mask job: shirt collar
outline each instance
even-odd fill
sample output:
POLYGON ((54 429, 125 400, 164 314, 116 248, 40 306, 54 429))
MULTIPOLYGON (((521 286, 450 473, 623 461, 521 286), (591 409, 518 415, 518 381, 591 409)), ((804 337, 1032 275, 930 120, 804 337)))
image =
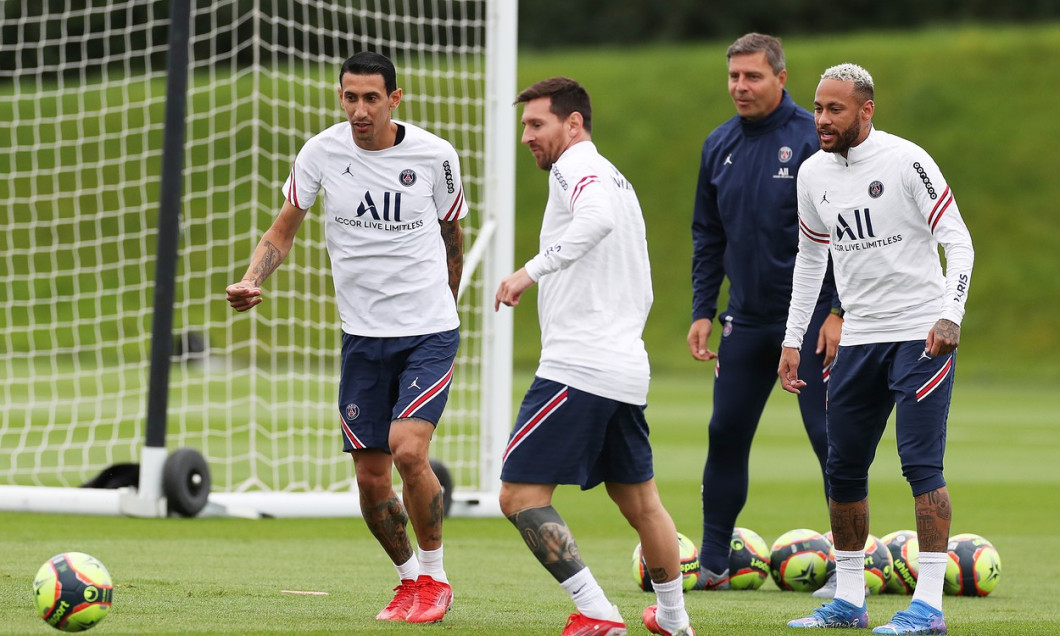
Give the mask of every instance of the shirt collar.
POLYGON ((739 119, 741 127, 745 134, 752 136, 764 134, 778 127, 790 119, 796 106, 793 99, 789 94, 786 89, 782 89, 782 98, 779 104, 771 113, 760 119, 756 120, 748 120, 741 117, 739 119))
POLYGON ((870 122, 870 131, 866 138, 859 145, 849 148, 845 158, 839 153, 826 153, 832 155, 832 159, 838 163, 849 166, 863 161, 876 154, 880 146, 880 137, 876 132, 874 127, 870 122))

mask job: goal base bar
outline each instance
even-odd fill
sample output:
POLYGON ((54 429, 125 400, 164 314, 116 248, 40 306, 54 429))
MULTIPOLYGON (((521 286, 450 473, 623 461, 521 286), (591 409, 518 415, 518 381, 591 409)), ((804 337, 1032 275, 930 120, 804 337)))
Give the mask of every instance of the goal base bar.
POLYGON ((128 487, 113 489, 0 485, 0 511, 13 512, 23 512, 144 517, 163 517, 167 515, 167 507, 165 498, 146 499, 138 495, 136 489, 128 487))
MULTIPOLYGON (((198 516, 319 518, 324 517, 360 517, 361 512, 358 492, 260 492, 212 493, 206 506, 198 516)), ((502 516, 497 493, 467 493, 455 492, 448 516, 467 518, 502 516)))
MULTIPOLYGON (((0 485, 0 511, 160 518, 168 516, 166 498, 146 499, 140 496, 134 488, 103 489, 0 485)), ((316 493, 274 492, 211 493, 207 504, 198 516, 205 517, 229 517, 252 518, 287 517, 291 518, 354 517, 361 516, 358 493, 354 492, 320 492, 316 493)), ((497 492, 471 493, 455 491, 449 516, 469 518, 502 517, 497 492)))

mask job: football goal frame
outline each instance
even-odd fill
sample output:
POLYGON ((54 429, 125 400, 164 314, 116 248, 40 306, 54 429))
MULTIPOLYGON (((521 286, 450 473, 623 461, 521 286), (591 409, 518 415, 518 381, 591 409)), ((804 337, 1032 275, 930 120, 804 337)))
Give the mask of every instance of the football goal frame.
POLYGON ((0 161, 13 169, 4 189, 16 212, 0 225, 0 318, 9 326, 1 337, 0 510, 155 517, 209 515, 326 517, 361 515, 352 462, 341 450, 336 408, 339 330, 321 224, 311 211, 292 253, 268 283, 271 308, 237 315, 224 303, 224 285, 239 278, 254 246, 282 203, 279 188, 302 142, 342 116, 335 89, 341 61, 357 50, 374 49, 394 59, 405 98, 395 116, 447 138, 459 153, 471 212, 465 223, 465 261, 458 299, 462 336, 449 405, 432 443, 432 465, 446 489, 448 512, 460 516, 498 516, 500 461, 512 419, 512 312, 493 310, 493 291, 513 267, 517 0, 357 0, 353 2, 236 0, 113 0, 51 14, 51 3, 22 2, 17 27, 5 25, 0 45, 0 120, 0 136, 11 140, 0 161))

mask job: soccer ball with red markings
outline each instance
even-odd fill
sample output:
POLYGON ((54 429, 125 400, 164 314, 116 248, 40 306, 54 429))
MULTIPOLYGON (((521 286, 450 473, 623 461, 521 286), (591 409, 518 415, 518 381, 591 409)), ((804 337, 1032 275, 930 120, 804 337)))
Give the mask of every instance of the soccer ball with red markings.
POLYGON ((874 535, 869 534, 865 544, 865 550, 864 573, 866 586, 870 594, 877 595, 884 591, 893 575, 893 557, 887 545, 874 535))
POLYGON ((915 531, 909 530, 899 530, 886 535, 880 539, 888 548, 891 554, 893 562, 892 575, 885 589, 889 593, 911 595, 915 590, 918 577, 919 548, 918 539, 915 531))
POLYGON ((770 575, 770 563, 771 553, 768 545, 762 537, 753 531, 745 528, 736 527, 731 538, 729 559, 730 589, 737 590, 758 590, 770 575))
POLYGON ((34 597, 39 615, 48 624, 61 631, 76 632, 87 630, 102 621, 110 610, 113 597, 113 584, 109 573, 99 560, 87 554, 76 552, 70 552, 56 555, 43 564, 36 574, 33 585, 34 597))
POLYGON ((944 592, 950 595, 973 596, 986 596, 994 590, 1000 580, 1001 570, 1001 562, 999 553, 992 543, 980 535, 969 533, 963 533, 951 537, 947 546, 948 559, 944 581, 944 592))
POLYGON ((821 533, 808 529, 796 529, 785 533, 778 538, 771 547, 771 575, 777 586, 782 590, 803 591, 815 591, 824 585, 827 577, 828 566, 832 553, 831 543, 821 533))

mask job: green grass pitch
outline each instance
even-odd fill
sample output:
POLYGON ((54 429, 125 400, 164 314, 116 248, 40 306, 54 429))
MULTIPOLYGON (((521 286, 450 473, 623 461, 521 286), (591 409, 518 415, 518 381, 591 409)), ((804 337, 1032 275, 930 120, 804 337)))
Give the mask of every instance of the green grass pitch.
MULTIPOLYGON (((90 552, 106 564, 115 581, 115 605, 105 621, 93 629, 94 634, 236 634, 417 633, 538 635, 559 633, 573 606, 504 519, 449 519, 445 528, 446 566, 455 590, 455 607, 439 626, 380 624, 373 619, 396 583, 394 570, 360 519, 144 519, 2 513, 0 523, 0 634, 48 634, 52 630, 36 617, 31 597, 32 577, 41 563, 60 551, 90 552), (324 591, 327 596, 291 595, 282 590, 324 591)), ((1060 400, 1054 392, 961 382, 959 376, 949 427, 947 473, 955 510, 952 532, 975 532, 991 539, 1002 555, 1003 573, 999 587, 987 598, 944 598, 950 634, 1044 635, 1060 633, 1060 615, 1053 604, 1060 592, 1060 571, 1052 563, 1060 548, 1056 535, 1060 434, 1054 423, 1060 400)), ((769 544, 784 531, 802 526, 827 531, 827 518, 815 464, 800 424, 794 398, 777 390, 766 410, 753 450, 751 494, 739 524, 761 533, 769 544)), ((660 491, 680 530, 699 542, 699 477, 705 455, 710 386, 706 369, 697 377, 685 375, 655 378, 648 408, 660 491)), ((638 616, 655 597, 636 588, 630 561, 637 539, 600 488, 586 493, 565 487, 557 493, 556 505, 574 532, 585 560, 623 614, 632 635, 646 633, 638 616)), ((687 593, 688 607, 700 634, 791 634, 784 622, 809 612, 818 602, 807 594, 781 592, 768 580, 758 592, 687 593)), ((890 428, 880 447, 871 477, 872 531, 878 535, 913 525, 911 499, 900 473, 890 428)), ((868 598, 871 624, 881 624, 909 598, 886 595, 868 598)), ((525 390, 527 377, 518 378, 515 390, 525 390)))
MULTIPOLYGON (((1057 76, 1060 27, 1019 28, 993 26, 814 38, 786 38, 792 95, 806 105, 821 69, 843 60, 864 63, 878 79, 879 126, 922 143, 939 160, 955 188, 976 242, 977 261, 950 424, 946 472, 954 506, 952 533, 974 532, 989 538, 1001 553, 1004 574, 989 598, 944 598, 951 635, 1045 636, 1060 633, 1060 570, 1052 560, 1060 554, 1058 490, 1060 486, 1060 394, 1056 390, 1057 311, 1055 201, 1060 194, 1048 160, 1058 137, 1053 88, 1040 80, 1057 76)), ((573 606, 504 519, 449 519, 445 529, 446 567, 457 594, 453 610, 440 625, 377 624, 374 618, 396 583, 394 570, 360 519, 145 519, 0 513, 0 634, 53 634, 34 613, 31 579, 43 561, 61 551, 85 551, 103 560, 115 581, 115 608, 92 634, 448 634, 558 635, 573 606), (283 594, 283 590, 325 591, 327 596, 283 594)), ((719 42, 707 45, 651 46, 632 51, 600 50, 521 55, 519 85, 562 73, 581 79, 593 90, 598 145, 636 184, 647 212, 657 301, 645 336, 656 368, 648 408, 660 491, 680 531, 699 542, 699 489, 710 406, 709 368, 691 363, 683 345, 688 313, 688 211, 701 138, 732 112, 724 87, 724 45, 719 42)), ((795 398, 777 391, 767 408, 753 449, 750 499, 738 523, 761 534, 768 543, 787 530, 803 527, 826 531, 827 519, 817 468, 797 415, 795 398)), ((557 492, 556 505, 572 529, 585 559, 625 618, 632 634, 646 634, 638 617, 655 596, 637 590, 630 567, 636 537, 600 489, 584 493, 568 487, 557 492)), ((818 603, 808 595, 778 590, 771 581, 755 592, 688 593, 687 604, 699 634, 791 635, 784 622, 806 614, 818 603)), ((871 474, 872 532, 878 536, 914 525, 911 501, 888 431, 871 474)), ((516 263, 535 252, 544 180, 524 149, 518 148, 516 263)), ((537 354, 535 296, 529 295, 516 314, 516 359, 529 365, 537 354)), ((908 598, 882 595, 867 599, 871 624, 883 624, 908 598)), ((529 380, 522 376, 514 388, 523 391, 529 380)))

